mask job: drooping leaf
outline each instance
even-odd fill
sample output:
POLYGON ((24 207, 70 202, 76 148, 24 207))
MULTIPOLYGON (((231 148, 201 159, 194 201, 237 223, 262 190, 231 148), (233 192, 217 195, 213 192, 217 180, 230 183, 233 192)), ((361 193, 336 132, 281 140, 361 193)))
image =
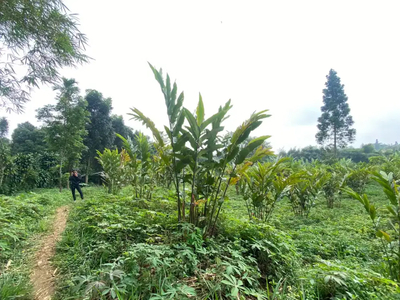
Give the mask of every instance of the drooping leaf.
POLYGON ((158 130, 155 126, 154 122, 143 114, 141 111, 136 108, 134 108, 130 110, 132 110, 132 113, 127 113, 133 117, 131 119, 137 120, 142 122, 143 126, 144 125, 151 130, 154 137, 156 139, 160 146, 164 146, 164 142, 159 131, 158 130))

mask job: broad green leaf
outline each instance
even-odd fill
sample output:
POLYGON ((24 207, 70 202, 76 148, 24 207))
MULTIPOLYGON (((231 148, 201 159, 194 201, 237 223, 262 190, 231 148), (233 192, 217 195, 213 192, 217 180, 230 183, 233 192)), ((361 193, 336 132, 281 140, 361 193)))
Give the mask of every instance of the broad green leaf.
POLYGON ((190 125, 190 126, 189 130, 195 140, 198 140, 200 137, 200 131, 198 126, 196 120, 190 111, 185 108, 183 109, 186 117, 190 125))
POLYGON ((196 112, 197 121, 197 125, 200 127, 204 120, 204 105, 203 103, 201 94, 199 92, 199 100, 196 112))
POLYGON ((202 131, 210 124, 214 122, 220 118, 222 114, 222 112, 218 112, 220 113, 217 113, 213 115, 209 118, 204 121, 200 126, 200 130, 202 131))
POLYGON ((184 99, 184 94, 185 93, 181 92, 178 98, 177 102, 175 106, 170 120, 171 120, 171 123, 174 124, 178 115, 181 111, 182 106, 184 99))
POLYGON ((185 115, 183 111, 181 111, 178 118, 173 131, 173 136, 177 136, 181 130, 185 119, 185 115))
POLYGON ((170 96, 172 102, 173 100, 174 104, 176 99, 177 93, 177 85, 174 81, 172 92, 171 90, 171 94, 170 96))
POLYGON ((240 151, 238 156, 236 157, 235 164, 238 164, 236 165, 243 163, 243 162, 250 153, 251 152, 258 147, 263 144, 263 143, 268 137, 269 136, 264 136, 253 140, 244 148, 240 151))
POLYGON ((148 63, 154 74, 156 79, 159 83, 162 90, 163 90, 164 86, 164 84, 162 76, 162 69, 159 70, 161 71, 157 71, 148 61, 148 63))
POLYGON ((185 132, 179 137, 178 136, 176 143, 174 145, 174 151, 178 152, 182 151, 182 150, 186 143, 189 139, 190 136, 189 133, 185 132))
POLYGON ((388 204, 387 208, 388 210, 393 216, 398 217, 396 210, 395 211, 396 207, 394 206, 389 206, 388 204))
POLYGON ((374 205, 370 205, 369 208, 369 213, 372 220, 375 220, 376 216, 376 209, 374 205))
POLYGON ((171 87, 170 78, 168 74, 167 73, 166 80, 166 100, 167 98, 169 102, 168 105, 168 106, 172 106, 173 109, 174 103, 175 105, 174 101, 171 101, 171 96, 170 98, 171 91, 171 87))
POLYGON ((234 159, 239 152, 240 148, 239 150, 239 147, 234 147, 234 148, 230 150, 227 156, 227 163, 228 163, 234 159))
POLYGON ((172 142, 173 136, 171 134, 171 133, 170 129, 166 126, 164 126, 164 129, 167 135, 172 142))
POLYGON ((378 230, 376 233, 377 237, 383 238, 382 237, 386 240, 386 241, 390 243, 392 240, 390 236, 390 235, 385 232, 381 230, 378 230))

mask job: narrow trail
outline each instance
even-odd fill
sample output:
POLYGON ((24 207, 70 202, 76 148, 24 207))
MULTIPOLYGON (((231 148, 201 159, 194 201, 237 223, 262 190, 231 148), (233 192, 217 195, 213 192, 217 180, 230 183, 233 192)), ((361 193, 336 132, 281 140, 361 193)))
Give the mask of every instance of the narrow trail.
POLYGON ((69 210, 69 206, 62 206, 57 209, 54 222, 53 223, 51 233, 43 238, 40 244, 40 247, 38 251, 35 255, 35 264, 31 276, 31 281, 34 288, 34 300, 50 300, 54 294, 55 286, 55 274, 57 270, 51 265, 50 260, 54 256, 56 243, 60 238, 66 226, 67 219, 69 210))

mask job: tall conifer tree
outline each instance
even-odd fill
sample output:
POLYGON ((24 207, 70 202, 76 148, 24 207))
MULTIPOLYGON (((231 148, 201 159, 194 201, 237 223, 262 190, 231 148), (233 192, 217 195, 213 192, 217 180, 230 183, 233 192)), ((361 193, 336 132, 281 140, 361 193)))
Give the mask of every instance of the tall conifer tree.
POLYGON ((352 127, 354 123, 352 116, 350 114, 350 108, 348 102, 347 104, 348 99, 344 91, 344 86, 337 75, 337 72, 331 69, 326 77, 327 77, 326 87, 323 91, 323 101, 324 105, 321 107, 322 115, 319 117, 317 126, 319 131, 316 135, 316 139, 319 144, 328 144, 333 148, 335 156, 337 156, 337 148, 344 148, 348 143, 352 143, 355 139, 356 130, 352 127))

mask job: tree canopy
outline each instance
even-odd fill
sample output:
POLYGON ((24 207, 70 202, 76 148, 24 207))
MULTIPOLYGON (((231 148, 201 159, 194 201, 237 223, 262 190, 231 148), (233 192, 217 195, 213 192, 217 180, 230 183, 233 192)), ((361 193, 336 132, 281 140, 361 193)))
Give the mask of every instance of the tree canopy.
POLYGON ((47 147, 45 140, 45 133, 44 129, 39 129, 37 128, 29 122, 24 123, 18 124, 17 128, 13 131, 12 136, 12 143, 11 145, 13 153, 30 154, 28 153, 40 153, 46 151, 47 147))
MULTIPOLYGON (((130 127, 126 126, 124 120, 122 116, 114 115, 112 115, 112 126, 115 133, 119 134, 125 138, 128 139, 129 137, 134 144, 136 143, 135 138, 139 133, 138 131, 133 131, 130 127)), ((116 146, 120 151, 123 147, 123 142, 121 139, 117 138, 114 141, 114 146, 116 146)))
POLYGON ((86 168, 86 182, 88 179, 88 175, 91 170, 96 168, 96 166, 100 167, 95 158, 97 154, 97 150, 102 152, 106 148, 110 148, 113 144, 115 137, 111 118, 112 102, 111 98, 104 98, 102 94, 95 90, 87 90, 86 93, 85 99, 87 103, 87 110, 89 113, 89 121, 86 125, 86 129, 88 133, 84 140, 84 143, 87 149, 83 156, 83 163, 86 168))
POLYGON ((338 147, 343 148, 349 143, 353 142, 355 139, 356 130, 352 127, 354 123, 352 116, 350 114, 350 109, 347 96, 344 91, 344 86, 337 75, 337 72, 331 69, 326 77, 327 79, 325 85, 326 87, 323 91, 323 101, 324 105, 321 107, 322 115, 319 117, 317 126, 319 131, 316 135, 316 139, 319 144, 324 144, 328 142, 333 148, 336 157, 338 147))
POLYGON ((75 80, 63 78, 62 84, 55 85, 53 89, 59 92, 57 97, 58 103, 55 105, 48 105, 38 110, 37 118, 45 123, 47 141, 51 150, 58 154, 59 163, 60 187, 60 191, 62 188, 62 168, 65 163, 69 169, 81 158, 82 151, 86 149, 83 140, 87 133, 85 125, 88 120, 87 103, 79 94, 79 89, 75 80))
POLYGON ((61 0, 44 0, 38 1, 9 0, 0 2, 0 43, 2 47, 0 51, 0 106, 7 110, 22 112, 24 103, 29 100, 30 88, 37 87, 41 83, 48 83, 53 84, 60 79, 58 69, 65 66, 72 66, 89 61, 88 56, 83 53, 87 40, 86 36, 78 30, 78 21, 75 14, 69 14, 67 8, 61 0))

